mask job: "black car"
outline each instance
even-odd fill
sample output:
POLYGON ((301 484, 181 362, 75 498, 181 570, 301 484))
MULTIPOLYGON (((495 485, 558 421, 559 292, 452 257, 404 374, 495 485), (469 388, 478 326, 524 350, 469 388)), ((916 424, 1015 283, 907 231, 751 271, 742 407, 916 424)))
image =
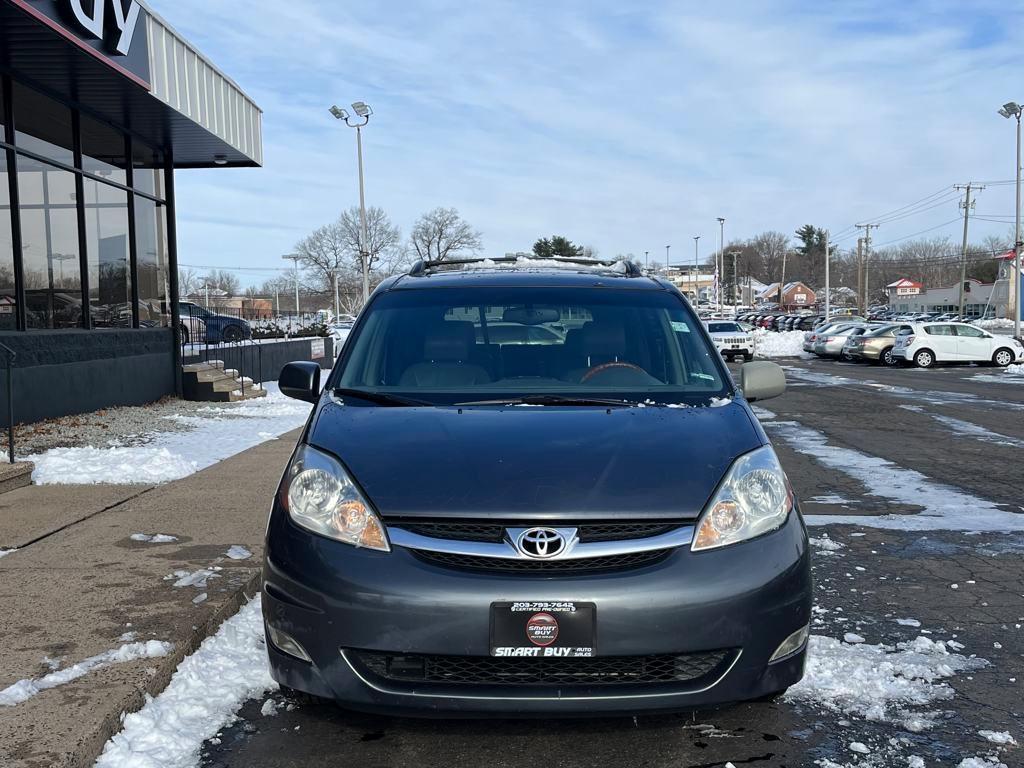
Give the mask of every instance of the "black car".
POLYGON ((748 402, 782 394, 786 386, 780 367, 761 361, 742 366, 737 387, 694 311, 673 284, 626 264, 552 267, 550 260, 532 270, 489 263, 419 263, 409 274, 388 279, 374 292, 322 389, 317 363, 291 363, 280 373, 281 392, 316 404, 274 498, 266 536, 262 601, 272 673, 281 685, 367 711, 403 714, 584 714, 674 711, 776 696, 803 676, 811 610, 811 581, 806 529, 787 477, 748 402), (534 341, 532 333, 492 335, 491 328, 567 329, 534 341))

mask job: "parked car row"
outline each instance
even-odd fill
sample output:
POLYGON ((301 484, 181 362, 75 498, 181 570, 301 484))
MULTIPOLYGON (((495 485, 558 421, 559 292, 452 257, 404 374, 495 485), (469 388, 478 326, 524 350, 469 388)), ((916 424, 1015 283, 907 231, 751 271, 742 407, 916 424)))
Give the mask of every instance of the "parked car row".
MULTIPOLYGON (((749 324, 755 328, 781 332, 798 330, 803 331, 809 331, 826 320, 824 315, 809 312, 793 313, 789 314, 777 311, 766 312, 759 311, 741 313, 736 317, 737 321, 749 324)), ((862 321, 866 318, 853 315, 843 315, 842 319, 852 321, 862 321)))
POLYGON ((890 365, 907 364, 927 369, 938 362, 970 362, 995 365, 1005 367, 1013 363, 1024 361, 1024 346, 1019 340, 1006 336, 994 335, 971 324, 959 322, 911 322, 893 323, 832 321, 804 334, 803 350, 821 357, 890 365))

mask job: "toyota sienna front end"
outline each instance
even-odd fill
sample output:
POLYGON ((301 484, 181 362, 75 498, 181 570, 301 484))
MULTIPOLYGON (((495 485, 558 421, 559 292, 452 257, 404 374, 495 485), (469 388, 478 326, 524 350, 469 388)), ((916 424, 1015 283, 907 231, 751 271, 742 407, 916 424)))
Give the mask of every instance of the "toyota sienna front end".
POLYGON ((281 373, 281 392, 317 403, 272 502, 264 565, 263 606, 273 676, 284 686, 367 711, 422 715, 629 713, 682 710, 776 695, 802 678, 812 597, 807 535, 791 486, 747 401, 782 394, 782 370, 770 363, 746 364, 737 389, 701 322, 676 288, 622 263, 533 267, 520 261, 422 266, 380 285, 365 308, 323 389, 315 363, 292 363, 281 373))

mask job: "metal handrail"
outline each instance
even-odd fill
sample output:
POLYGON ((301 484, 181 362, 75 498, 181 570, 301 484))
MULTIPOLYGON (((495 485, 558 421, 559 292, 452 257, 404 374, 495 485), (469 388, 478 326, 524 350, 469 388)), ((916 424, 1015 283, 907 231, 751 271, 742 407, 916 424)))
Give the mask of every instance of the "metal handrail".
POLYGON ((6 353, 7 387, 8 439, 8 449, 9 463, 14 465, 15 461, 14 432, 14 402, 13 379, 13 364, 17 357, 17 355, 14 350, 0 342, 0 349, 6 353))

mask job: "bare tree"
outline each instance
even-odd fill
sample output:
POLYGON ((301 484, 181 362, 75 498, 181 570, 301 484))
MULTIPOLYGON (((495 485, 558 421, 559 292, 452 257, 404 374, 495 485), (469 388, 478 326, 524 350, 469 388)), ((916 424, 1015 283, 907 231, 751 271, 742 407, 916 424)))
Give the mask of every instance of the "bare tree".
POLYGON ((202 280, 199 288, 203 288, 207 286, 212 289, 222 290, 228 296, 237 296, 240 290, 240 280, 238 276, 229 270, 219 269, 213 269, 202 280))
POLYGON ((194 269, 188 268, 178 270, 178 280, 179 294, 182 296, 192 295, 197 289, 200 283, 200 278, 194 269))
POLYGON ((473 254, 482 249, 481 234, 464 221, 455 208, 438 207, 422 215, 413 227, 410 240, 410 244, 418 258, 431 261, 442 261, 450 257, 466 254, 473 254))
POLYGON ((778 281, 782 273, 782 264, 790 249, 789 237, 783 233, 775 231, 769 231, 761 234, 752 239, 749 244, 754 253, 751 259, 752 270, 762 282, 769 284, 778 281))
MULTIPOLYGON (((351 275, 359 275, 361 281, 362 267, 360 248, 361 227, 358 207, 352 207, 342 212, 337 221, 319 228, 298 243, 295 250, 310 273, 309 277, 314 289, 323 292, 333 292, 333 274, 338 273, 340 283, 346 283, 351 275)), ((372 207, 367 210, 367 251, 369 268, 380 280, 380 273, 391 274, 403 253, 400 231, 381 208, 372 207)))

